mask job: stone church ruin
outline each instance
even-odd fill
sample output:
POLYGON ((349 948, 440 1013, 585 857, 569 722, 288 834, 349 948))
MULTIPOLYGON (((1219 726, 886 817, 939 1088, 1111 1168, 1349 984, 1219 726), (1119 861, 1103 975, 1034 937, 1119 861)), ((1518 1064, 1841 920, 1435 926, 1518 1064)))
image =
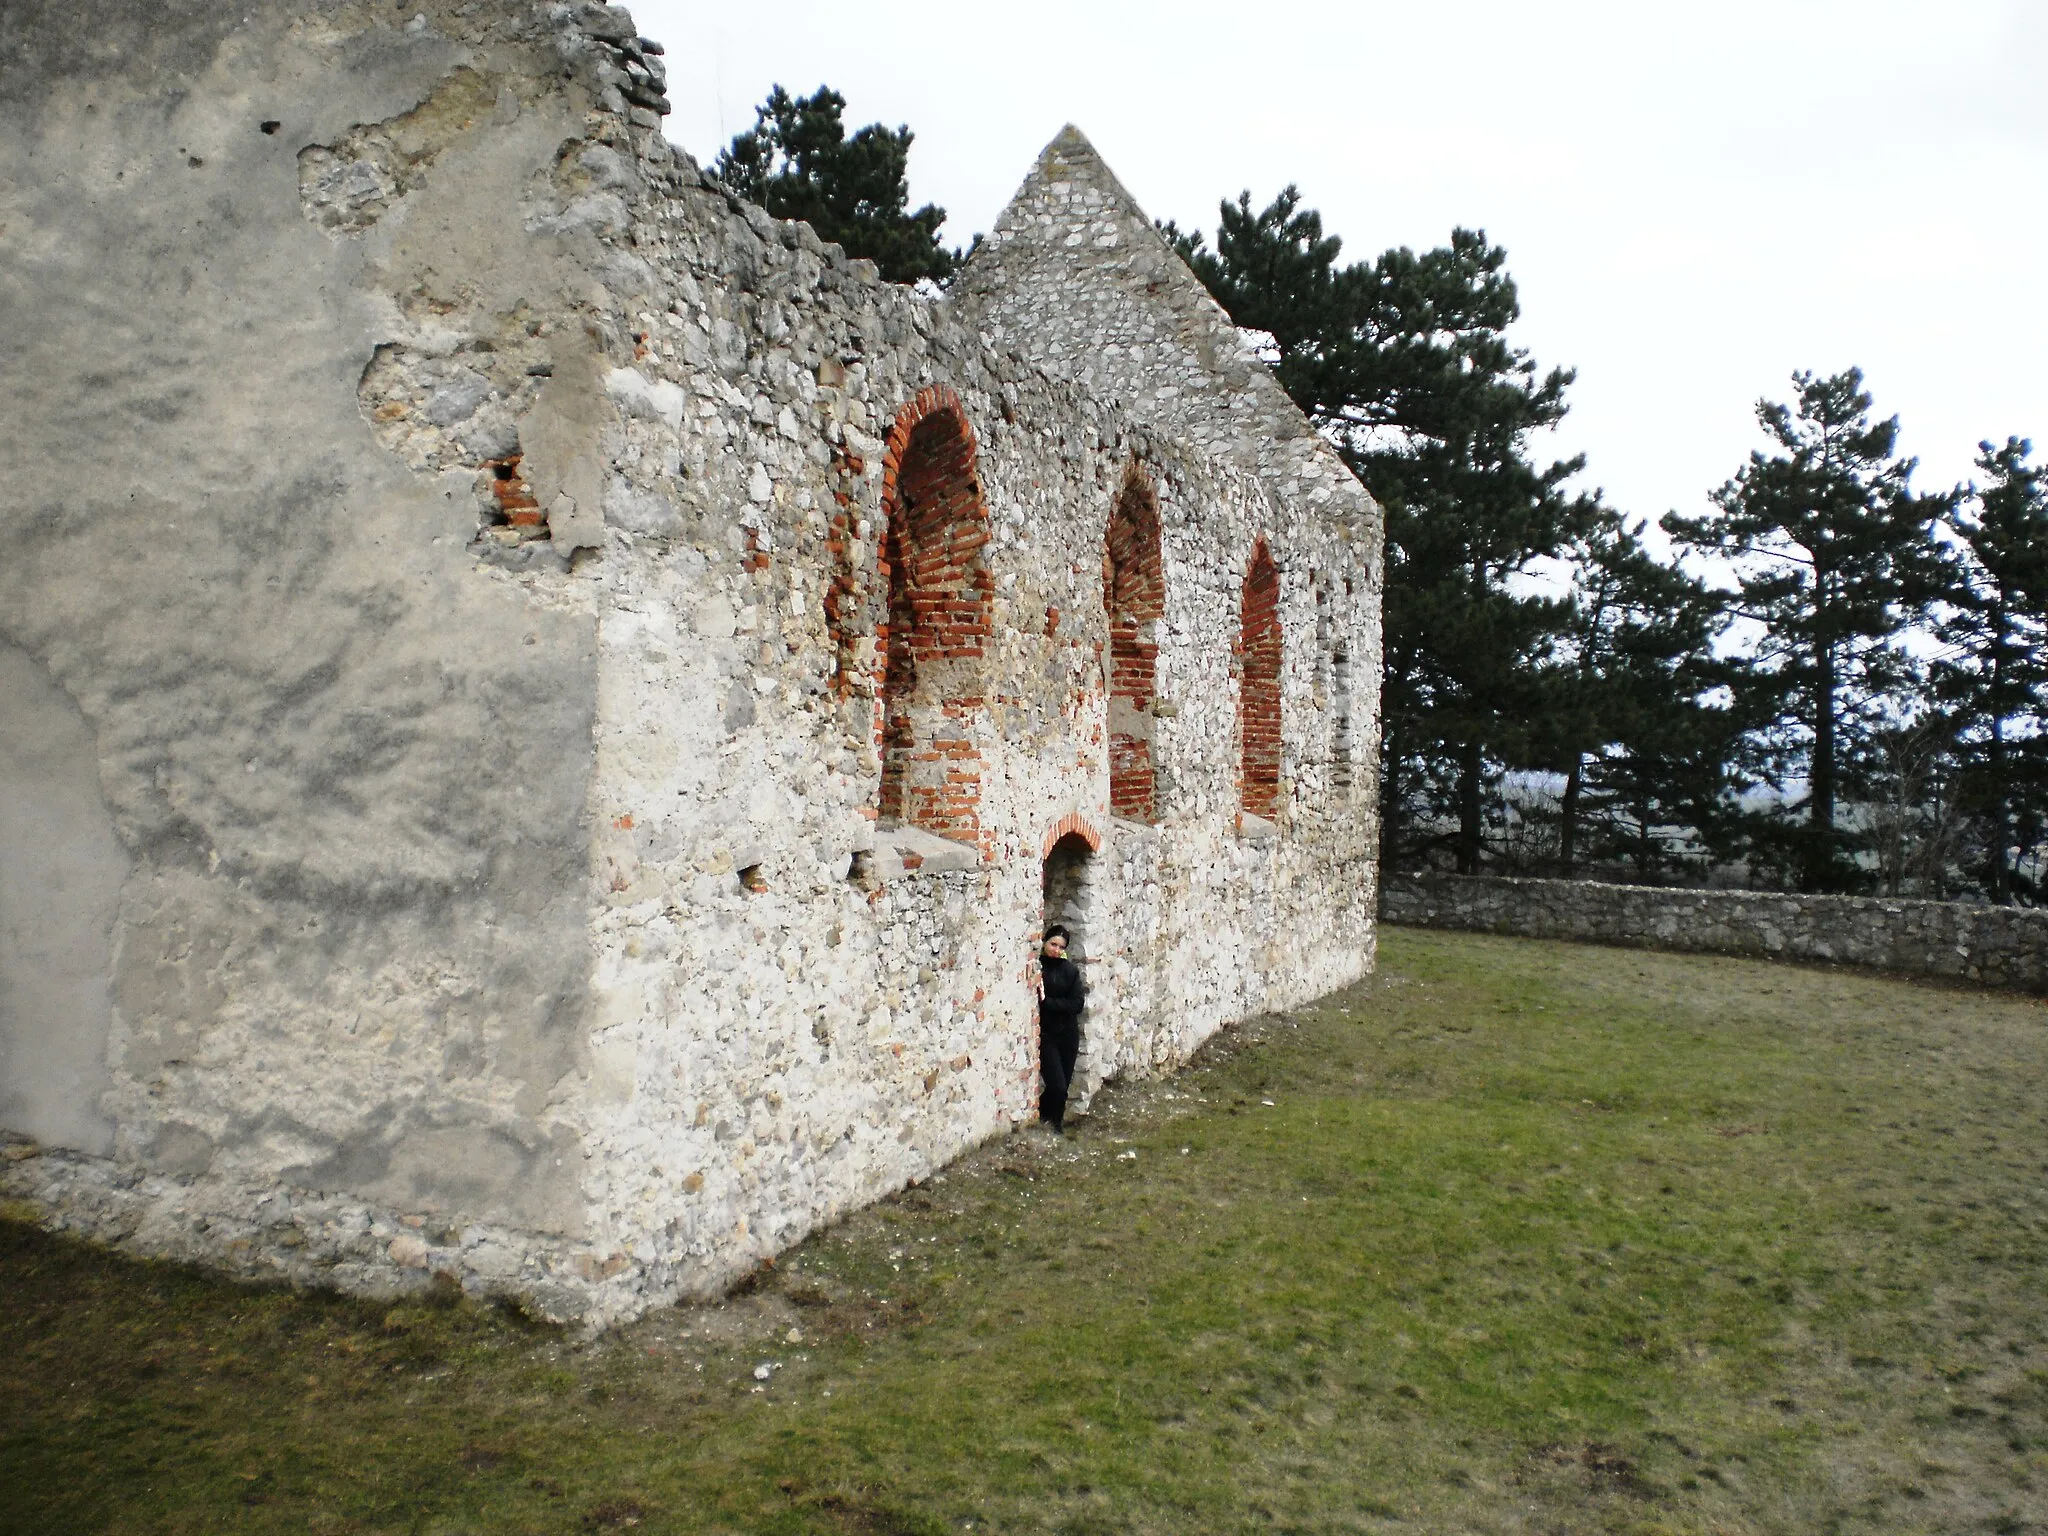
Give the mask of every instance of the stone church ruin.
POLYGON ((0 615, 0 1181, 47 1222, 147 1253, 376 1295, 452 1279, 590 1324, 718 1288, 837 1214, 902 1186, 1036 1113, 1035 939, 1048 919, 1073 926, 1093 991, 1077 1090, 1178 1064, 1224 1022, 1342 987, 1373 963, 1380 514, 1077 131, 1057 136, 950 290, 918 292, 725 192, 661 137, 663 60, 622 9, 498 0, 293 0, 74 7, 16 0, 0 16, 0 309, 7 338, 0 615))

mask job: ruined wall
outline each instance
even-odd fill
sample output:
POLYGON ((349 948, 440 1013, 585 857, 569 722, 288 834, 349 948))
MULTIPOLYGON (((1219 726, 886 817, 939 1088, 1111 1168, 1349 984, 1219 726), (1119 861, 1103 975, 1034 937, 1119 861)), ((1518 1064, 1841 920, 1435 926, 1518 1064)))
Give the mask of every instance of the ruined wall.
POLYGON ((15 646, 0 647, 0 849, 0 936, 8 961, 0 970, 0 1124, 44 1141, 102 1155, 112 1151, 113 1127, 98 1101, 110 1083, 108 1060, 112 1021, 109 987, 116 913, 129 864, 100 789, 97 751, 89 721, 43 669, 15 646))
POLYGON ((2048 994, 2048 911, 1916 900, 1632 887, 1585 882, 1435 875, 1392 877, 1383 888, 1381 915, 1389 923, 1798 961, 1836 963, 2048 994))
POLYGON ((1284 816, 1320 824, 1311 835, 1344 857, 1376 840, 1376 775, 1383 525, 1378 507, 1257 360, 1250 344, 1159 235, 1149 219, 1083 136, 1070 126, 1054 139, 966 268, 958 299, 998 347, 1119 406, 1197 452, 1255 472, 1267 496, 1267 511, 1240 549, 1239 579, 1250 573, 1253 537, 1264 536, 1289 596, 1288 697, 1283 758, 1284 816))
MULTIPOLYGON (((0 756, 0 783, 34 788, 80 869, 72 1001, 22 991, 37 939, 0 929, 0 1047, 45 1051, 36 1106, 3 1124, 57 1143, 3 1175, 56 1221, 156 1251, 372 1292, 425 1284, 432 1273, 593 1322, 719 1285, 839 1211, 899 1186, 1034 1112, 1037 1086, 1031 974, 1047 851, 1065 834, 1095 849, 1058 894, 1085 922, 1093 994, 1077 1100, 1113 1073, 1175 1063, 1225 1020, 1348 983, 1371 963, 1373 692, 1377 660, 1377 514, 1310 439, 1274 456, 1281 418, 1234 437, 987 336, 986 292, 927 298, 723 192, 659 137, 661 60, 618 9, 497 3, 399 7, 273 0, 245 17, 139 7, 83 51, 59 11, 10 8, 1 147, 19 190, 0 229, 0 286, 24 428, 5 442, 12 560, 0 576, 0 707, 70 723, 40 759, 0 756), (1279 765, 1264 812, 1246 808, 1244 589, 1260 539, 1275 552, 1256 651, 1278 666, 1279 765), (1156 506, 1157 585, 1117 640, 1111 513, 1136 483, 1156 506), (1146 744, 1151 817, 1111 815, 1116 740, 1146 744), (1117 646, 1144 650, 1150 691, 1111 698, 1117 646), (917 469, 915 433, 951 421, 944 473, 917 469), (893 704, 891 639, 928 624, 893 704), (900 537, 919 498, 937 521, 900 537)), ((1101 316, 1144 295, 1084 290, 1074 304, 1101 316)), ((0 821, 0 851, 41 836, 0 821)))
MULTIPOLYGON (((1161 702, 1186 758, 1229 754, 1243 804, 1246 662, 1270 723, 1270 697, 1240 625, 1244 593, 1262 537, 1275 569, 1281 644, 1277 783, 1264 756, 1236 848, 1199 826, 1211 807, 1200 789, 1159 814, 1165 866, 1198 885, 1217 869, 1256 892, 1284 929, 1300 936, 1281 949, 1253 951, 1255 974, 1234 997, 1243 1006, 1282 1006, 1342 983, 1323 958, 1364 947, 1368 966, 1376 895, 1378 716, 1383 527, 1379 509, 1288 399, 1246 342, 1081 134, 1069 126, 1050 144, 965 270, 957 300, 995 347, 1118 405, 1139 422, 1202 456, 1244 467, 1263 493, 1258 516, 1231 530, 1225 567, 1202 570, 1162 632, 1195 661, 1187 678, 1160 683, 1161 702)), ((1197 933, 1175 930, 1171 943, 1199 943, 1197 933)))
POLYGON ((1285 935, 1273 840, 1240 837, 1232 673, 1241 555, 1273 512, 1257 477, 1135 427, 1122 412, 1010 355, 989 352, 955 305, 883 283, 812 236, 687 182, 653 205, 635 237, 658 282, 634 320, 635 358, 606 377, 623 413, 606 551, 598 790, 606 882, 592 1044, 610 1096, 591 1111, 606 1178, 593 1230, 615 1235, 621 1290, 728 1273, 1034 1112, 1038 1084, 1031 976, 1050 844, 1077 826, 1100 848, 1081 877, 1094 991, 1081 1084, 1177 1061, 1226 1019, 1267 1004, 1269 967, 1357 975, 1367 953, 1355 929, 1285 935), (1135 472, 1153 489, 1161 527, 1157 692, 1155 777, 1178 836, 1110 815, 1108 547, 1112 512, 1135 472), (893 497, 923 494, 905 445, 939 419, 973 487, 945 478, 925 506, 954 507, 964 546, 912 526, 889 553, 893 497), (888 697, 889 649, 915 611, 930 626, 909 659, 920 675, 912 705, 888 697), (928 752, 893 791, 885 765, 897 727, 928 752), (892 558, 923 562, 914 602, 891 592, 892 558))
MULTIPOLYGON (((94 1037, 94 1071, 5 1125, 87 1153, 112 1152, 114 1173, 55 1151, 15 1166, 19 1184, 80 1223, 150 1248, 349 1284, 402 1283, 389 1254, 439 1226, 467 1233, 472 1271, 584 1228, 583 1147, 558 1090, 586 1064, 590 773, 598 670, 597 605, 561 566, 514 571, 487 561, 478 507, 497 501, 486 462, 516 455, 550 387, 594 349, 585 327, 609 305, 601 250, 568 222, 535 228, 533 208, 603 90, 589 38, 522 7, 129 4, 78 9, 25 0, 0 10, 0 310, 6 558, 0 565, 6 787, 45 784, 8 812, 52 819, 111 902, 82 898, 74 951, 99 957, 59 990, 35 934, 0 925, 9 1092, 20 1095, 25 1041, 94 1037), (395 442, 383 380, 398 356, 419 357, 421 435, 395 442), (56 715, 92 756, 21 765, 18 753, 56 715)), ((6 830, 7 908, 73 899, 63 870, 16 861, 24 834, 6 830)))

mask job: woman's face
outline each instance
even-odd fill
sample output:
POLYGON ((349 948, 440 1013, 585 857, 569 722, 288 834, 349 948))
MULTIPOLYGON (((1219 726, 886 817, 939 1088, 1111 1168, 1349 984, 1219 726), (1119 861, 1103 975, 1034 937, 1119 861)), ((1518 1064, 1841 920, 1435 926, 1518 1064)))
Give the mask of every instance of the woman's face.
POLYGON ((1043 943, 1043 954, 1050 958, 1063 958, 1066 953, 1068 938, 1062 934, 1055 934, 1045 939, 1043 943))

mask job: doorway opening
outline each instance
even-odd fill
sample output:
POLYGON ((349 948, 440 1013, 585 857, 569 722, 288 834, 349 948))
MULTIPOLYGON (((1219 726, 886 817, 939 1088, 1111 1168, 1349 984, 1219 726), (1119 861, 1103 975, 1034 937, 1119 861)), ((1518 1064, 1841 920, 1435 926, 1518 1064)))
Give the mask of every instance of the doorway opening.
POLYGON ((1070 934, 1068 957, 1079 963, 1090 959, 1089 933, 1094 906, 1092 871, 1094 848, 1080 832, 1068 832, 1054 843, 1044 859, 1042 883, 1043 913, 1040 936, 1054 924, 1065 924, 1070 934))

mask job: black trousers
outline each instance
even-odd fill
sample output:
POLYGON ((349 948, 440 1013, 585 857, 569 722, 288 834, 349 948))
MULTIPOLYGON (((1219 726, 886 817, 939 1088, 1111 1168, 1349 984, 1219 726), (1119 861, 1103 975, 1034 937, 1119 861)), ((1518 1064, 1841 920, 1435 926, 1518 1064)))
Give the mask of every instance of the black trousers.
POLYGON ((1040 1117, 1057 1128, 1062 1125, 1068 1093, 1072 1080, 1080 1044, 1080 1027, 1078 1018, 1060 1018, 1041 1012, 1041 1067, 1044 1084, 1040 1103, 1040 1117))

